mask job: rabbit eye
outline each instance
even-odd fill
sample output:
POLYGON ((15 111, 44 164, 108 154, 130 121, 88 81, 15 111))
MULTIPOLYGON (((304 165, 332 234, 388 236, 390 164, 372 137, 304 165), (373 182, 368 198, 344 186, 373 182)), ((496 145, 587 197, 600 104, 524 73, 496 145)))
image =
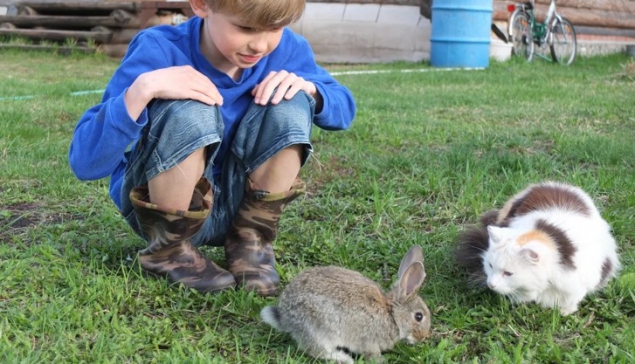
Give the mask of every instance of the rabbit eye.
POLYGON ((421 312, 417 312, 416 314, 415 312, 415 319, 417 322, 421 322, 423 319, 423 314, 421 312))

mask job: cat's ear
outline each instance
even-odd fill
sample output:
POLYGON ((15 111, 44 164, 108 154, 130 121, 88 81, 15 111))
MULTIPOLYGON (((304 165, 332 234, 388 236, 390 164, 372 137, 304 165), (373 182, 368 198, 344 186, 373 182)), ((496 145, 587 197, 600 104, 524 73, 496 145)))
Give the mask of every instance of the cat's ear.
POLYGON ((504 228, 499 227, 491 225, 490 224, 487 228, 488 233, 490 240, 491 243, 495 245, 499 244, 503 241, 505 234, 506 229, 504 228))
POLYGON ((522 248, 519 253, 523 257, 529 262, 533 264, 538 264, 541 258, 540 254, 537 250, 530 248, 522 248))

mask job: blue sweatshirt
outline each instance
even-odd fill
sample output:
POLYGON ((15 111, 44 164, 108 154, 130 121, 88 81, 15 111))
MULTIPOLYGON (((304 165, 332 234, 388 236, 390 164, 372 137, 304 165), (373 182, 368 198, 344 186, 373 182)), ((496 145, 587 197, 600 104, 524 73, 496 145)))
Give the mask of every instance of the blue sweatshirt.
POLYGON ((217 87, 223 98, 221 110, 225 125, 225 135, 214 163, 215 175, 219 172, 237 126, 253 99, 250 91, 271 72, 284 70, 294 73, 315 84, 323 99, 323 107, 313 120, 314 124, 326 130, 343 130, 349 127, 355 115, 355 103, 350 91, 335 80, 322 68, 316 64, 312 51, 306 39, 285 28, 279 46, 271 53, 259 61, 253 68, 244 69, 238 82, 213 67, 202 54, 199 47, 202 19, 195 17, 177 26, 158 26, 141 31, 131 42, 127 53, 107 86, 101 103, 87 110, 77 124, 69 150, 69 162, 74 173, 80 180, 95 180, 110 176, 110 197, 121 210, 121 189, 129 148, 135 145, 148 121, 147 107, 137 120, 131 120, 123 100, 127 90, 141 73, 169 67, 189 65, 208 77, 217 87))

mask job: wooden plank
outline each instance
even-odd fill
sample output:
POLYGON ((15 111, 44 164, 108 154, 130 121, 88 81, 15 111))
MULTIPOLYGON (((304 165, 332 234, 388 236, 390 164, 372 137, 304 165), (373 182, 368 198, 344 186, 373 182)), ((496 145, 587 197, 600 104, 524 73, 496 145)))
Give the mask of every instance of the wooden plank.
POLYGON ((635 29, 635 17, 626 14, 608 11, 602 11, 598 10, 594 11, 575 9, 568 9, 562 12, 561 14, 570 20, 574 26, 597 26, 611 28, 635 29))
POLYGON ((19 14, 21 14, 23 8, 27 7, 32 9, 39 14, 70 14, 77 13, 81 14, 100 13, 108 13, 113 11, 119 9, 135 13, 139 10, 140 4, 139 2, 122 2, 116 1, 94 2, 67 2, 62 1, 58 2, 22 2, 15 4, 19 14))
POLYGON ((29 16, 34 16, 39 15, 36 10, 28 6, 23 6, 18 9, 18 15, 29 16))
POLYGON ((182 12, 185 16, 189 17, 193 17, 195 15, 189 5, 189 2, 180 2, 150 1, 141 1, 139 4, 140 7, 139 12, 140 23, 142 28, 145 28, 152 25, 147 23, 156 15, 159 10, 169 10, 178 11, 182 12))
POLYGON ((70 29, 89 28, 97 26, 114 27, 121 27, 140 28, 140 23, 138 17, 134 16, 127 17, 105 16, 83 16, 61 15, 57 16, 53 15, 37 15, 35 16, 0 16, 0 23, 10 23, 18 27, 42 27, 70 29))
MULTIPOLYGON (((635 1, 630 0, 557 0, 556 5, 558 10, 561 7, 579 9, 586 9, 599 10, 614 11, 628 13, 635 15, 635 1)), ((494 4, 504 4, 505 7, 510 4, 514 4, 520 2, 526 2, 521 0, 517 1, 503 0, 494 0, 494 4)), ((540 8, 540 5, 549 6, 551 0, 533 0, 540 8)))
POLYGON ((585 26, 575 26, 576 33, 579 34, 600 35, 605 36, 630 37, 635 41, 635 29, 622 29, 601 27, 585 26))
MULTIPOLYGON (((617 0, 557 0, 556 5, 558 10, 561 7, 580 9, 595 9, 599 10, 623 12, 635 15, 635 1, 617 0)), ((535 4, 549 5, 551 0, 535 0, 535 4)))
POLYGON ((136 36, 140 29, 129 28, 125 29, 112 29, 100 26, 92 28, 91 27, 91 31, 97 33, 106 33, 110 32, 112 35, 108 42, 109 43, 117 44, 122 43, 128 43, 136 36))
MULTIPOLYGON (((627 13, 604 10, 595 10, 568 8, 563 6, 558 6, 558 12, 563 16, 569 19, 574 26, 590 26, 627 29, 635 29, 635 17, 627 13)), ((507 5, 500 2, 495 2, 493 8, 493 20, 503 21, 507 21, 511 14, 507 9, 507 5)), ((547 6, 543 5, 536 5, 535 13, 539 21, 542 21, 547 12, 547 6)))
POLYGON ((74 39, 78 41, 82 41, 93 40, 100 43, 108 43, 112 37, 112 31, 104 32, 83 31, 67 30, 33 29, 0 29, 0 36, 16 36, 25 37, 31 39, 58 41, 62 42, 68 39, 74 39))

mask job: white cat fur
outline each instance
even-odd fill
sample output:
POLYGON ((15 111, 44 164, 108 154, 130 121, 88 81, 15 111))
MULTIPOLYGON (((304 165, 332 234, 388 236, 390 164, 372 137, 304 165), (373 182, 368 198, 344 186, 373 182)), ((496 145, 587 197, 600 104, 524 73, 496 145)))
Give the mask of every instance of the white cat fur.
POLYGON ((580 188, 556 182, 545 182, 527 188, 512 198, 499 213, 496 225, 488 225, 487 230, 489 237, 489 247, 482 256, 484 271, 487 277, 487 285, 496 292, 507 296, 515 302, 535 302, 546 308, 558 307, 562 315, 568 315, 578 310, 578 305, 587 295, 600 289, 612 278, 616 276, 620 267, 615 240, 612 235, 610 226, 601 216, 592 199, 580 188), (535 193, 538 186, 546 187, 575 194, 586 206, 586 213, 578 212, 574 205, 560 204, 551 204, 523 214, 513 216, 512 206, 519 203, 531 193, 535 193), (576 252, 563 252, 558 250, 560 246, 548 228, 546 232, 536 228, 536 224, 540 219, 561 231, 571 243, 576 252))

